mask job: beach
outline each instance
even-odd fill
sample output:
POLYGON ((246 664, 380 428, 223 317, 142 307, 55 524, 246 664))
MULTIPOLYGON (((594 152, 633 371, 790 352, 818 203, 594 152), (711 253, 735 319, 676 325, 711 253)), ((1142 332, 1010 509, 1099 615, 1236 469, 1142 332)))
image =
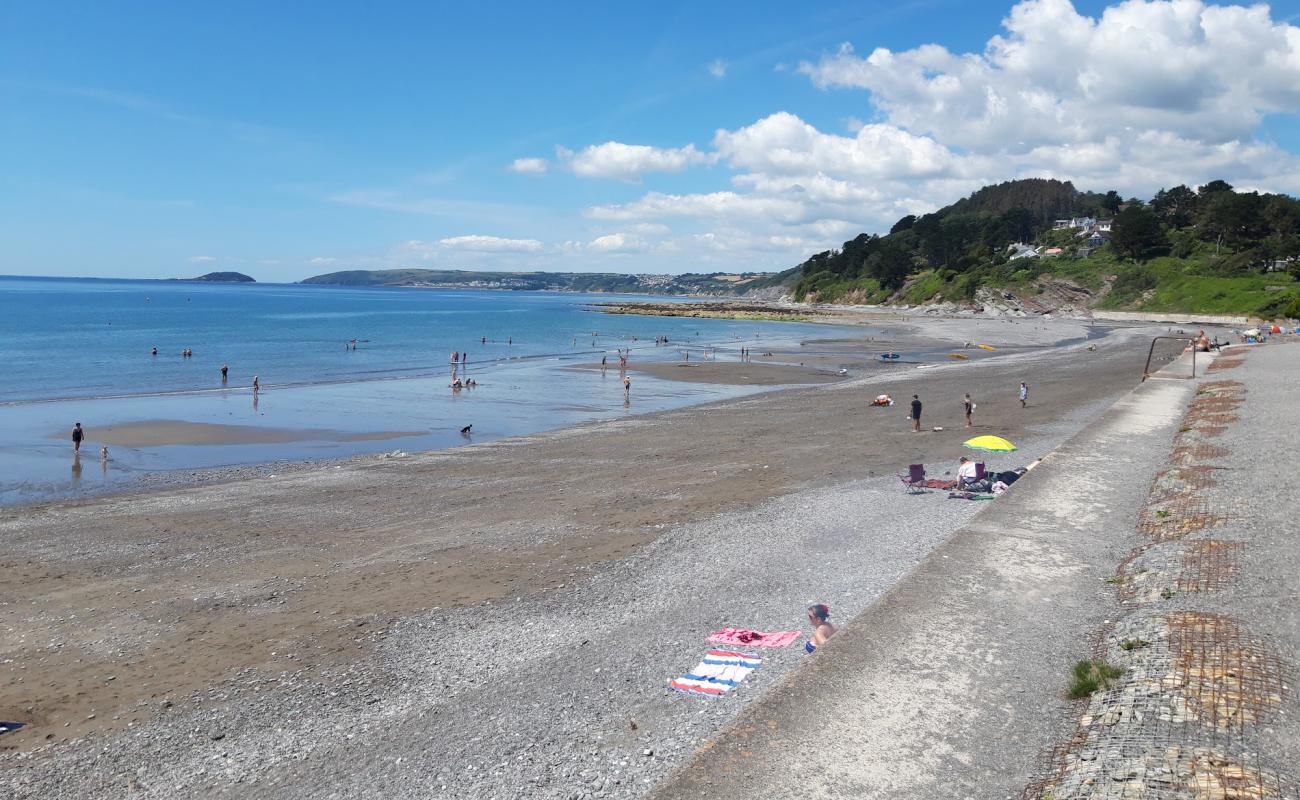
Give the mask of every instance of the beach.
POLYGON ((996 433, 1017 441, 1022 450, 997 462, 1011 467, 1045 453, 1138 381, 1151 330, 1120 328, 1087 348, 1081 322, 953 321, 928 325, 927 336, 1035 344, 1036 350, 947 365, 905 366, 827 385, 774 392, 424 454, 370 456, 188 488, 40 504, 2 512, 0 533, 7 545, 3 583, 7 641, 0 717, 29 723, 0 741, 0 782, 48 796, 92 797, 130 787, 141 796, 311 797, 327 784, 352 796, 509 796, 526 783, 537 796, 571 796, 590 770, 607 796, 635 796, 735 713, 747 692, 756 692, 799 660, 793 652, 775 653, 746 691, 710 705, 665 691, 669 679, 695 662, 708 630, 733 625, 799 628, 807 601, 829 601, 839 614, 853 615, 973 513, 979 504, 903 494, 896 474, 923 462, 935 477, 954 467, 969 434, 996 433), (925 433, 911 433, 904 400, 916 392, 926 401, 925 433), (969 391, 979 403, 973 432, 962 428, 959 398, 969 391), (1014 391, 1022 379, 1032 385, 1030 406, 1021 410, 1014 391), (868 401, 886 391, 900 403, 873 409, 868 401))

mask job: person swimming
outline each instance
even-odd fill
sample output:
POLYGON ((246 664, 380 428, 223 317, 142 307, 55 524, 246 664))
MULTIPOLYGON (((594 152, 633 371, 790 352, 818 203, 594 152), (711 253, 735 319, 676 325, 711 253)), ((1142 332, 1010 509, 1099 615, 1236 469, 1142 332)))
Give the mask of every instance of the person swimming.
POLYGON ((824 644, 829 638, 835 634, 836 629, 830 621, 830 611, 828 605, 821 603, 808 606, 808 618, 813 627, 813 633, 809 640, 805 642, 805 652, 811 653, 824 644))

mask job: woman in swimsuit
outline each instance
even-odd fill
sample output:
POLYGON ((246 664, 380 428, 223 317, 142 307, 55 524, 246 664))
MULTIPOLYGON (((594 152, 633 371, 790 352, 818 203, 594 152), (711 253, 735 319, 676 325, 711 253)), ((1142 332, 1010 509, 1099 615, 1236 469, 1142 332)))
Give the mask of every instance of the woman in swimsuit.
POLYGON ((813 627, 813 634, 805 644, 805 652, 811 653, 826 642, 837 631, 829 619, 830 614, 829 607, 825 604, 818 603, 808 607, 808 618, 813 627))

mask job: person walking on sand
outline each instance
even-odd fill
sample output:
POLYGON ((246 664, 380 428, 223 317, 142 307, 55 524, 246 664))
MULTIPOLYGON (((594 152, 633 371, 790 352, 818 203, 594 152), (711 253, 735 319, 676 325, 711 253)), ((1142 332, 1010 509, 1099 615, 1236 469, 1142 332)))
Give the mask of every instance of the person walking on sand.
POLYGON ((972 414, 975 406, 969 393, 965 393, 963 400, 963 404, 965 421, 965 427, 969 428, 973 427, 972 420, 972 414))
POLYGON ((260 391, 260 386, 259 377, 255 374, 252 379, 252 390, 255 395, 260 391))
POLYGON ((913 423, 913 432, 920 432, 920 423, 922 411, 922 403, 919 399, 918 395, 914 394, 911 401, 910 412, 913 423))
POLYGON ((72 431, 71 437, 74 445, 74 454, 79 454, 80 449, 84 436, 84 431, 80 422, 76 422, 72 431))
POLYGON ((603 355, 601 362, 601 368, 602 372, 606 371, 607 367, 607 355, 603 355))
POLYGON ((1018 395, 1022 408, 1027 407, 1028 387, 1025 382, 1021 382, 1019 388, 1018 395))

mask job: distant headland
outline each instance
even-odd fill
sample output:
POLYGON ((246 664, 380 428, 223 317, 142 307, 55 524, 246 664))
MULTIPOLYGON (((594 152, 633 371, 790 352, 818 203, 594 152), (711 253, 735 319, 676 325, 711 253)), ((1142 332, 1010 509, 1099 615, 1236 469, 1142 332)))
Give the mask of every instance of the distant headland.
POLYGON ((174 280, 203 282, 226 283, 255 283, 255 279, 242 273, 230 271, 213 272, 194 278, 183 278, 174 280))

